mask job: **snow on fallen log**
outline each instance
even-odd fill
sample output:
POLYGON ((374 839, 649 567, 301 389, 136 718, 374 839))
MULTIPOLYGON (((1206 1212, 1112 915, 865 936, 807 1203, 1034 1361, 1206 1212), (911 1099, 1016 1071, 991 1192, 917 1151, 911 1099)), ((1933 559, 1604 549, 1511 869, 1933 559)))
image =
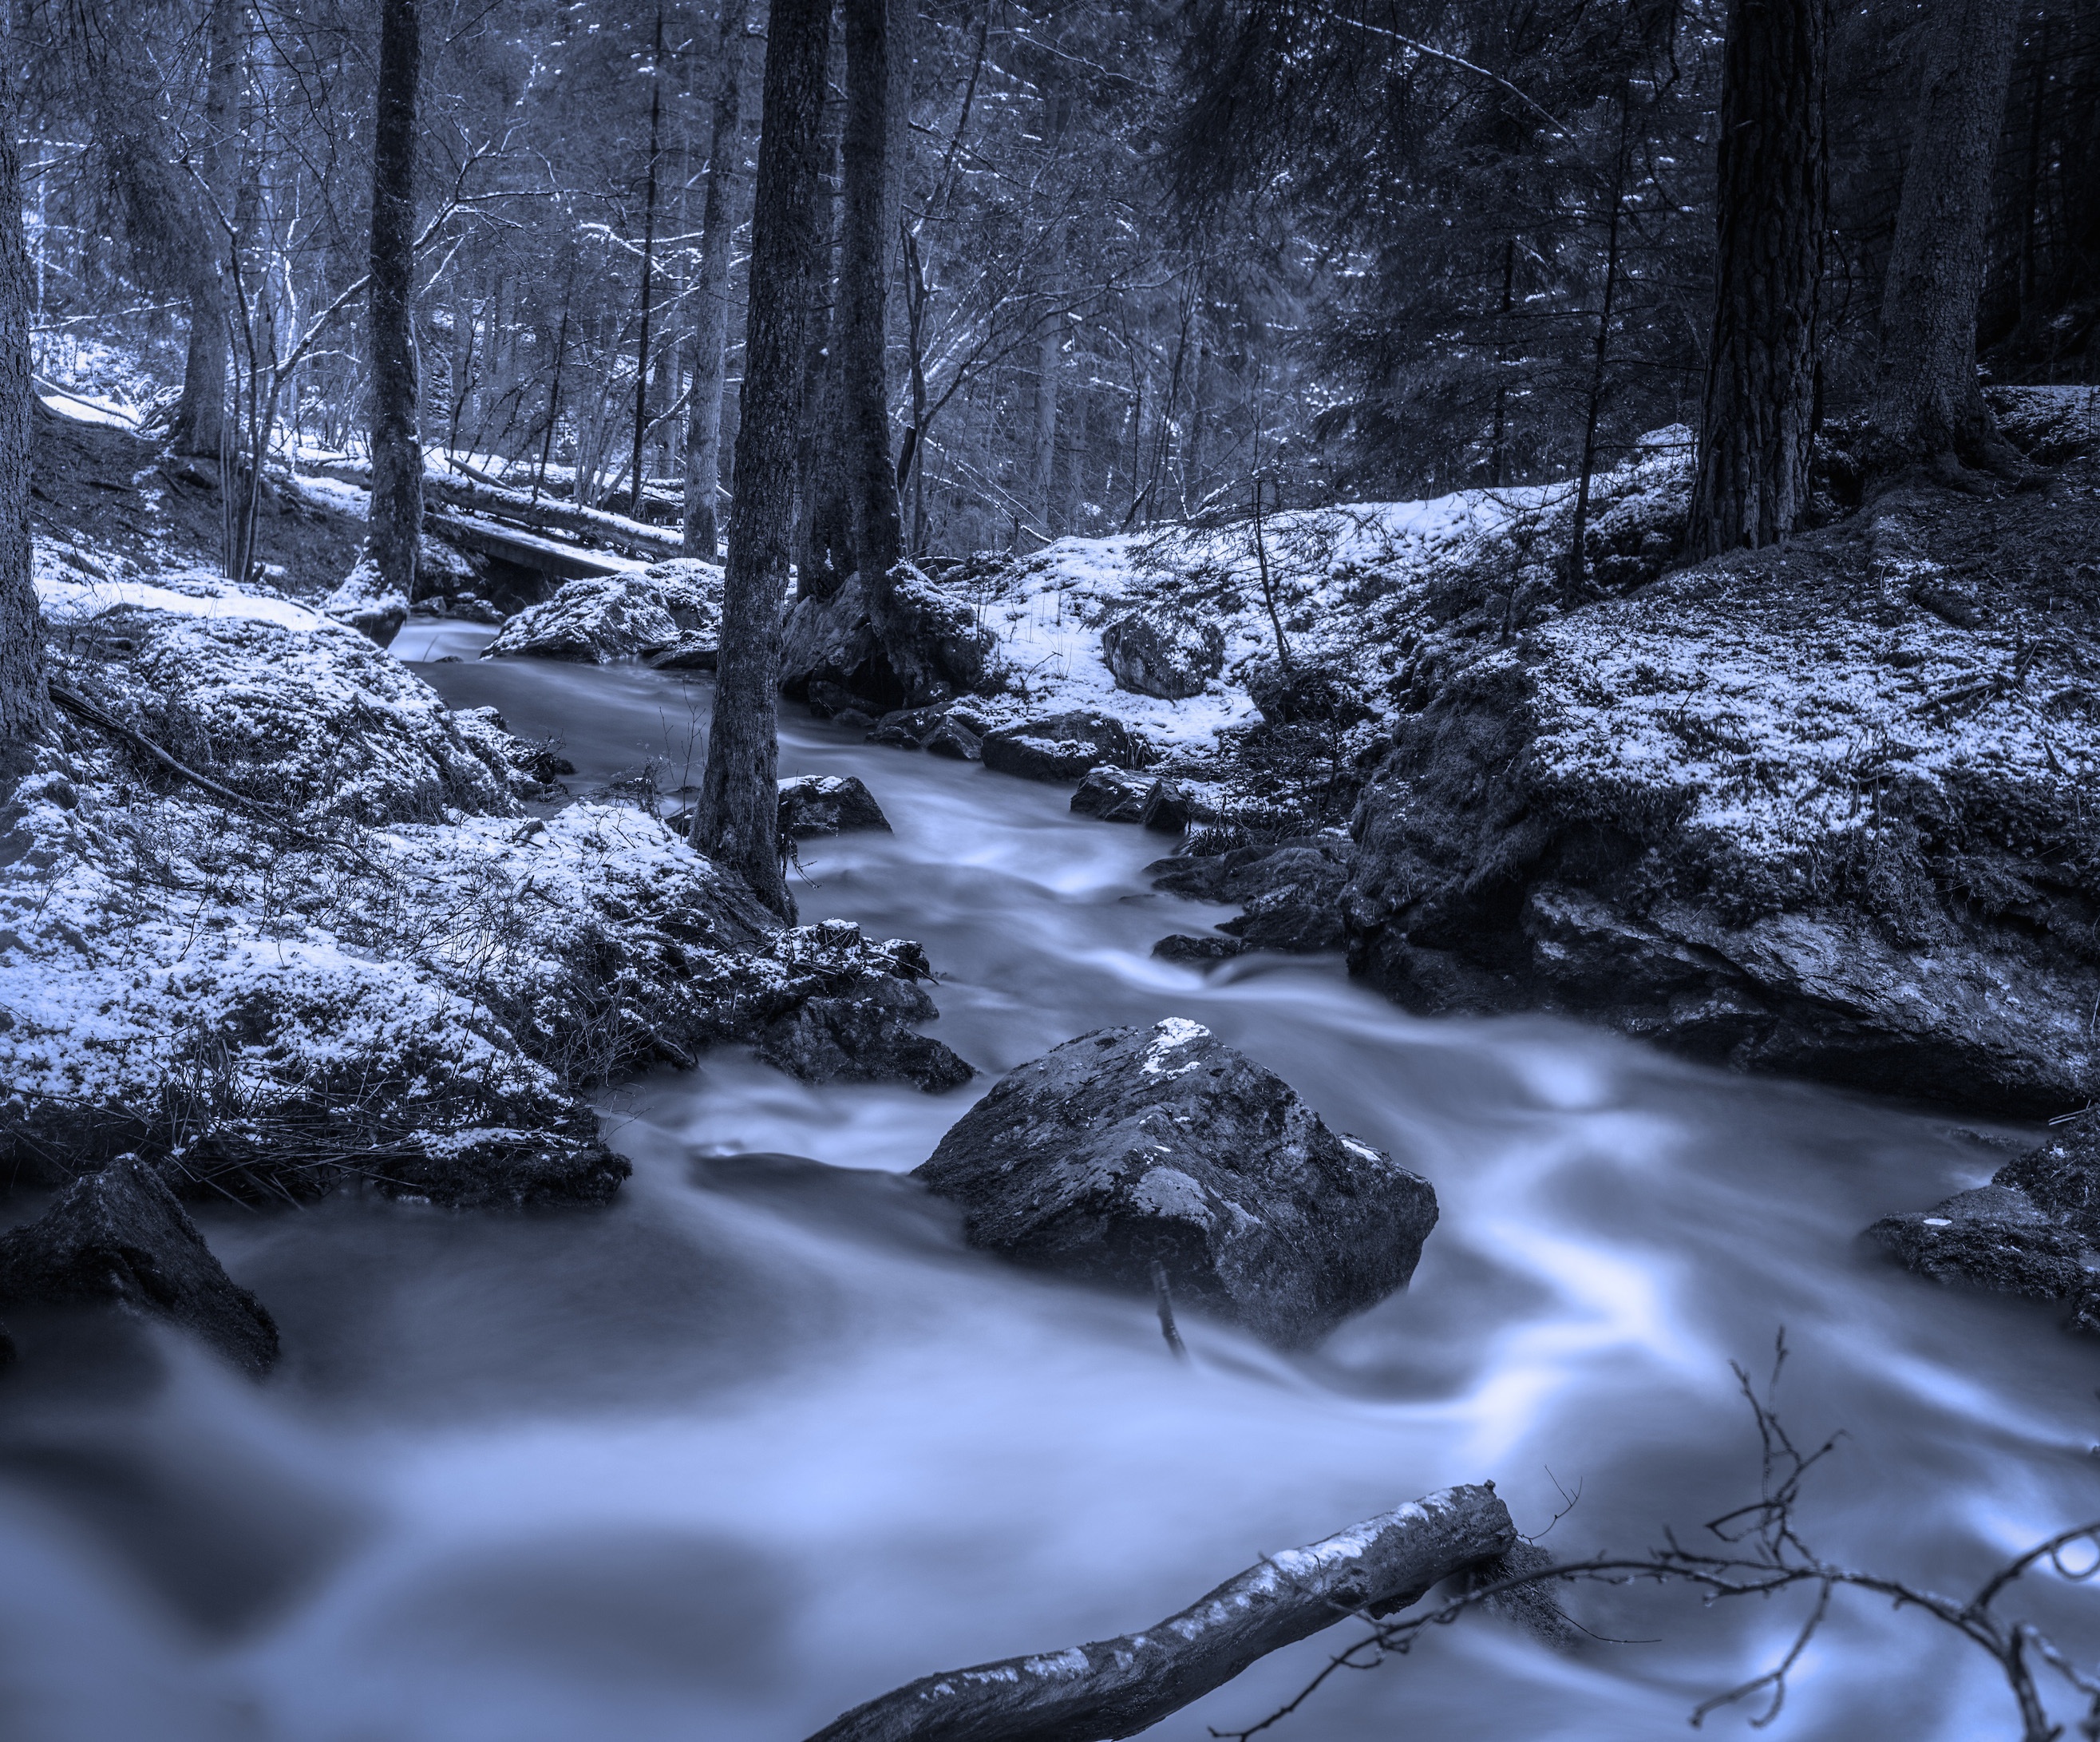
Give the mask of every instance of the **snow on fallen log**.
POLYGON ((1489 1484, 1449 1487, 1301 1548, 1268 1556, 1151 1629, 1121 1638, 928 1676, 846 1713, 809 1742, 1104 1742, 1137 1734, 1233 1678, 1263 1656, 1353 1615, 1381 1616, 1410 1604, 1445 1577, 1507 1553, 1518 1540, 1507 1509, 1489 1484))

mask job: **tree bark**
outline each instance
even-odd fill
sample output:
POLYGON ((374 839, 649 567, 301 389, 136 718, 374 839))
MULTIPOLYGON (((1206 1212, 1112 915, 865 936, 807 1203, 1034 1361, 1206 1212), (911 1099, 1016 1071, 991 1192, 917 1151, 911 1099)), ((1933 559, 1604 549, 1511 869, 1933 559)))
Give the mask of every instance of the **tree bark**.
POLYGON ((829 30, 829 0, 774 0, 768 28, 742 392, 714 709, 701 791, 694 809, 694 843, 743 878, 768 908, 788 918, 794 913, 778 847, 776 704, 782 609, 789 564, 800 377, 815 241, 813 227, 829 30))
POLYGON ((2013 59, 2018 15, 2013 0, 1938 0, 1883 294, 1880 379, 1872 418, 1882 470, 1947 457, 1998 462, 2001 442, 1976 378, 1975 358, 1978 306, 1985 272, 1992 179, 2013 59))
POLYGON ((741 79, 746 24, 745 0, 721 0, 717 49, 720 82, 712 117, 698 285, 695 289, 694 380, 689 411, 684 483, 683 543, 686 552, 712 559, 717 555, 721 445, 734 197, 741 166, 741 79))
POLYGON ((43 631, 33 577, 30 527, 32 393, 29 331, 33 287, 24 241, 15 118, 6 92, 0 92, 0 795, 30 766, 34 746, 45 738, 51 720, 45 678, 43 631))
POLYGON ((1823 96, 1829 26, 1827 0, 1732 0, 1727 29, 1718 166, 1716 301, 1686 550, 1696 561, 1736 547, 1763 548, 1792 533, 1807 505, 1816 395, 1817 310, 1827 201, 1823 133, 1823 96))
POLYGON ((644 449, 649 424, 648 408, 651 369, 651 344, 661 107, 661 64, 663 46, 663 15, 660 3, 656 13, 651 72, 651 97, 645 202, 645 232, 640 273, 638 374, 634 411, 630 513, 636 520, 642 517, 645 484, 644 449))
POLYGON ((823 263, 812 289, 813 302, 806 342, 801 431, 797 449, 797 498, 801 519, 796 537, 797 595, 829 598, 855 569, 852 535, 852 506, 840 431, 844 407, 838 340, 840 325, 833 270, 842 169, 843 102, 828 103, 821 160, 826 169, 818 191, 814 223, 817 254, 823 263))
POLYGON ((374 171, 370 258, 369 337, 373 369, 371 446, 373 468, 366 549, 386 590, 413 599, 422 508, 423 458, 418 431, 417 367, 412 319, 421 0, 382 0, 378 73, 375 104, 374 171))
POLYGON ((171 446, 179 453, 218 457, 224 442, 229 344, 227 294, 232 238, 225 226, 234 219, 239 177, 240 137, 238 107, 245 46, 245 0, 212 0, 208 25, 209 60, 203 122, 205 135, 201 179, 210 209, 200 214, 204 232, 196 256, 198 269, 189 290, 190 326, 183 389, 171 425, 171 446))
POLYGON ((888 285, 898 243, 898 214, 907 77, 911 0, 842 0, 849 79, 843 153, 843 201, 840 269, 840 346, 847 465, 852 497, 854 553, 876 632, 884 638, 891 572, 902 559, 902 534, 890 438, 886 364, 888 285))
POLYGON ((1228 1682, 1263 1656, 1359 1613, 1384 1615, 1414 1602, 1447 1576, 1504 1554, 1517 1541, 1507 1508, 1489 1485, 1445 1488, 1305 1547, 1268 1557, 1153 1628, 1114 1639, 925 1677, 843 1715, 809 1742, 1096 1742, 1135 1735, 1228 1682))
POLYGON ((1609 351, 1620 265, 1621 224, 1629 165, 1631 94, 1629 82, 1622 82, 1618 95, 1619 126, 1608 220, 1604 285, 1588 395, 1566 572, 1570 594, 1579 591, 1586 581, 1586 529, 1597 452, 1599 425, 1609 380, 1609 351))

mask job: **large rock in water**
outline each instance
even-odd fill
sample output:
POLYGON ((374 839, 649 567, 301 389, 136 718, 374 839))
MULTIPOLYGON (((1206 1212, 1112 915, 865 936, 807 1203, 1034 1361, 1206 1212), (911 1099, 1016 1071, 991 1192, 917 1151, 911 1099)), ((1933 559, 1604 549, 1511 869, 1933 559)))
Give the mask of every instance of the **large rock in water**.
POLYGON ((514 617, 483 652, 482 657, 523 657, 592 664, 642 657, 677 645, 682 639, 679 624, 669 612, 662 589, 640 575, 586 577, 566 582, 550 599, 514 617))
POLYGON ((1201 695, 1207 683, 1223 671, 1224 636, 1215 621, 1196 621, 1146 607, 1132 612, 1105 626, 1101 635, 1102 654, 1119 688, 1172 701, 1201 695))
POLYGON ((254 1296, 232 1282, 166 1185, 143 1163, 122 1157, 73 1184, 40 1219, 0 1236, 0 1309, 106 1307, 170 1323, 193 1334, 240 1367, 259 1373, 275 1360, 279 1343, 274 1322, 254 1296))
POLYGON ((1171 1018, 1148 1029, 1118 1027, 1082 1037, 1009 1073, 952 1129, 914 1176, 962 1208, 967 1238, 980 1248, 1120 1288, 1149 1290, 1152 1263, 1162 1263, 1175 1294, 1283 1346, 1305 1345, 1407 1283, 1438 1212, 1430 1183, 1369 1145, 1334 1134, 1285 1082, 1189 1020, 1171 1018))
POLYGON ((796 838, 834 834, 846 831, 868 829, 889 832, 891 825, 863 782, 855 776, 810 774, 784 778, 779 781, 779 829, 796 838))
POLYGON ((893 707, 929 705, 974 690, 984 681, 996 641, 978 622, 975 603, 966 595, 950 590, 907 564, 895 573, 890 595, 891 644, 885 647, 876 632, 865 589, 856 574, 827 598, 797 598, 787 614, 783 630, 780 682, 784 692, 799 700, 817 683, 832 685, 893 707))
POLYGON ((1096 767, 1105 764, 1123 768, 1135 767, 1143 758, 1139 741, 1123 722, 1111 716, 1088 711, 1073 711, 1021 721, 986 733, 982 742, 983 765, 993 771, 1040 780, 1078 780, 1096 767))

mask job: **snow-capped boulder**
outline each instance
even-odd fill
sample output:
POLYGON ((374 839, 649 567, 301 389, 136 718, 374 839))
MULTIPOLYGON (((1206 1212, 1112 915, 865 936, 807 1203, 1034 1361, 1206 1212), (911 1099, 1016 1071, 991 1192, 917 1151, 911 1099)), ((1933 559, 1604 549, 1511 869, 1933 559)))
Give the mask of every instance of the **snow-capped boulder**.
POLYGON ((814 775, 785 777, 779 781, 779 829, 797 838, 867 829, 889 832, 891 825, 867 786, 857 776, 814 775))
POLYGON ((1176 1300, 1217 1313, 1282 1346, 1306 1345, 1407 1283, 1438 1212, 1430 1183, 1370 1146, 1333 1133, 1282 1081, 1186 1019, 1170 1019, 1149 1028, 1111 1028, 1081 1037, 1008 1073, 952 1128, 914 1177, 960 1207, 971 1245, 1115 1288, 1150 1291, 1154 1264, 1161 1264, 1176 1300))
POLYGON ((1183 700, 1201 694, 1208 682, 1218 677, 1223 669, 1225 645, 1223 630, 1215 621, 1194 619, 1155 608, 1145 608, 1126 613, 1108 625, 1101 632, 1101 652, 1119 688, 1167 700, 1183 700))
POLYGON ((1105 764, 1123 768, 1136 767, 1145 758, 1140 742, 1123 722, 1110 715, 1082 710, 1030 718, 995 728, 983 736, 982 754, 985 766, 993 771, 1040 780, 1077 780, 1094 767, 1105 764))
MULTIPOLYGON (((2090 797, 2100 774, 2100 714, 2067 554, 2100 536, 2100 497, 2090 489, 2005 494, 1985 514, 1958 493, 1911 484, 1890 489, 1861 518, 1666 575, 1640 591, 1541 620, 1519 635, 1424 648, 1388 753, 1357 808, 1355 871, 1345 904, 1353 961, 1377 986, 1418 1012, 1547 1010, 1595 1018, 1692 1057, 2006 1113, 2052 1116, 2100 1097, 2100 1049, 2089 1021, 2100 988, 2089 916, 2100 904, 2100 833, 2090 797), (1972 587, 1988 595, 1988 616, 1965 628, 1948 621, 1942 595, 1972 587)), ((2066 471, 2090 486, 2095 462, 2078 458, 2066 471)))
POLYGON ((240 1368, 258 1374, 271 1366, 278 1352, 278 1332, 269 1314, 253 1293, 232 1282, 175 1197, 149 1166, 126 1156, 77 1181, 38 1219, 0 1236, 0 1311, 112 1309, 131 1316, 169 1323, 192 1334, 240 1368))
POLYGON ((584 577, 567 582, 549 599, 513 617, 483 652, 481 657, 523 657, 596 664, 642 657, 678 645, 682 630, 667 606, 663 590, 640 575, 584 577))
POLYGON ((485 735, 465 732, 434 690, 358 632, 282 597, 208 580, 84 585, 43 577, 38 582, 46 617, 57 630, 92 620, 109 656, 72 675, 95 702, 193 767, 309 825, 435 820, 453 812, 514 815, 508 764, 485 735))
POLYGON ((325 615, 353 629, 382 648, 388 648, 405 623, 410 609, 406 595, 383 581, 376 564, 368 557, 360 559, 345 578, 324 600, 321 608, 325 615))

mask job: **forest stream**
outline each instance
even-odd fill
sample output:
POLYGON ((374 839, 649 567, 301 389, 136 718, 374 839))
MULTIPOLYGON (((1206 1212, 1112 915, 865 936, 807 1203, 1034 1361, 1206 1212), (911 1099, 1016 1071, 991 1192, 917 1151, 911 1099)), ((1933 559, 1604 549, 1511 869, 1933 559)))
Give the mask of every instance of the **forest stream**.
MULTIPOLYGON (((896 829, 805 842, 794 886, 803 913, 921 940, 940 974, 938 1034, 985 1073, 960 1093, 802 1084, 728 1053, 626 1085, 605 1103, 611 1141, 636 1170, 609 1211, 502 1218, 342 1197, 295 1216, 201 1209, 213 1248, 277 1315, 285 1359, 259 1390, 188 1353, 155 1394, 46 1400, 0 1435, 0 1682, 17 1701, 0 1730, 25 1742, 796 1742, 846 1708, 926 1672, 1123 1633, 1175 1611, 1242 1567, 1447 1483, 1494 1479, 1520 1526, 1563 1554, 1641 1550, 1755 1497, 1758 1441, 1730 1363, 1764 1376, 1785 1327, 1781 1416, 1803 1446, 1846 1436, 1811 1477, 1799 1527, 1820 1554, 1943 1591, 1965 1591, 2011 1552, 2100 1510, 2100 1415, 2091 1345, 2054 1333, 2051 1307, 1932 1287, 1855 1248, 1865 1223, 1984 1179, 2005 1153, 1947 1120, 1821 1090, 1693 1068, 1600 1032, 1549 1020, 1414 1019, 1347 978, 1340 960, 1247 956, 1209 975, 1149 959, 1153 940, 1226 917, 1151 891, 1141 870, 1163 838, 1070 815, 1067 790, 877 746, 788 709, 780 769, 861 776, 896 829), (1324 1116, 1431 1178, 1442 1210, 1411 1286, 1298 1358, 1191 1316, 1185 1363, 1165 1346, 1150 1300, 1105 1295, 968 1252, 942 1207, 901 1178, 999 1073, 1091 1028, 1190 1017, 1283 1077, 1324 1116)), ((1781 1656, 1812 1594, 1709 1608, 1685 1589, 1582 1589, 1575 1612, 1607 1642, 1562 1653, 1474 1616, 1369 1674, 1339 1676, 1269 1735, 1304 1742, 1676 1738, 1695 1704, 1781 1656)), ((697 772, 707 683, 650 671, 473 659, 489 630, 417 626, 395 647, 456 707, 495 704, 520 736, 559 737, 582 790, 660 758, 668 786, 697 772)), ((1850 1593, 1798 1668, 1776 1737, 1973 1738, 2018 1733, 1996 1669, 1929 1620, 1850 1593)), ((1152 1733, 1179 1742, 1252 1724, 1294 1693, 1354 1623, 1273 1656, 1152 1733)), ((2038 1576, 2024 1609, 2046 1625, 2076 1593, 2038 1576)), ((1740 1734, 1756 1704, 1710 1718, 1709 1732, 1740 1734)))

